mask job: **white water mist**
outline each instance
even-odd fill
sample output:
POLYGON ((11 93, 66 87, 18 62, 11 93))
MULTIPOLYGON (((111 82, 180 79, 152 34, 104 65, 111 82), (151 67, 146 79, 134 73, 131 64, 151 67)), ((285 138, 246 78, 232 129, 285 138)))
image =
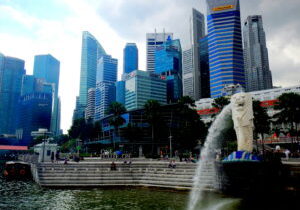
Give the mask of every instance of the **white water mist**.
POLYGON ((194 181, 192 190, 190 194, 189 201, 187 209, 190 210, 195 210, 197 203, 201 201, 203 197, 203 191, 205 187, 205 180, 203 180, 203 176, 205 168, 209 163, 214 170, 212 174, 216 183, 216 173, 214 163, 215 165, 215 151, 219 148, 220 142, 222 138, 223 132, 227 130, 230 124, 231 119, 232 117, 231 106, 230 104, 223 108, 223 109, 219 115, 218 115, 209 129, 204 146, 201 150, 200 155, 200 159, 197 166, 196 173, 194 176, 193 181, 194 181))

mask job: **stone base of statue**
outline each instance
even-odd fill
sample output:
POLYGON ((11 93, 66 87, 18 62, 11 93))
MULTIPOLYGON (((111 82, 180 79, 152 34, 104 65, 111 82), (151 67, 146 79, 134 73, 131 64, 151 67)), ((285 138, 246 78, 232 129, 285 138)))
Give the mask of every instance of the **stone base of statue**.
POLYGON ((284 171, 281 162, 265 161, 255 155, 248 152, 242 151, 236 151, 231 154, 226 158, 222 161, 218 163, 220 189, 224 193, 241 197, 258 196, 264 195, 266 193, 276 193, 282 191, 283 187, 284 175, 284 171))

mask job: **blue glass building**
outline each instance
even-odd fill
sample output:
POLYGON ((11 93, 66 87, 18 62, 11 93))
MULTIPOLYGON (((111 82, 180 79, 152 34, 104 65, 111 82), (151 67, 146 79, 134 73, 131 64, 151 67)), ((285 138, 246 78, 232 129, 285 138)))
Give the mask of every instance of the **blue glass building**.
POLYGON ((119 81, 115 83, 116 87, 116 101, 124 105, 125 107, 125 81, 119 81))
POLYGON ((243 58, 242 37, 241 32, 240 9, 239 0, 207 0, 208 8, 208 14, 207 18, 208 24, 208 38, 209 54, 210 76, 210 82, 211 98, 221 97, 222 90, 225 86, 239 84, 245 87, 244 63, 243 58))
POLYGON ((200 81, 201 95, 202 98, 210 98, 210 78, 209 61, 208 42, 208 37, 206 36, 199 40, 199 63, 201 71, 200 77, 200 81))
POLYGON ((138 49, 135 43, 127 43, 124 49, 124 52, 123 57, 124 55, 123 64, 123 73, 129 73, 133 71, 138 69, 138 49))
POLYGON ((17 114, 18 102, 21 92, 22 79, 25 72, 24 65, 24 61, 20 59, 6 56, 0 53, 0 123, 0 134, 15 134, 16 124, 16 118, 17 114))
POLYGON ((52 105, 52 94, 48 93, 33 93, 31 94, 27 94, 20 97, 19 104, 17 126, 17 135, 22 137, 21 145, 30 145, 32 142, 31 132, 39 129, 40 128, 44 128, 49 130, 51 125, 52 105))
POLYGON ((117 70, 118 60, 113 58, 109 55, 103 55, 99 60, 98 62, 97 71, 95 97, 95 115, 94 120, 97 121, 104 117, 109 106, 112 102, 116 100, 116 96, 115 95, 116 91, 115 87, 115 83, 117 80, 117 70))
POLYGON ((60 62, 50 54, 46 54, 48 55, 36 55, 34 59, 34 77, 38 79, 44 79, 44 83, 50 83, 54 84, 55 88, 54 87, 53 106, 52 115, 51 130, 54 135, 55 136, 59 134, 60 130, 60 126, 59 121, 60 123, 59 115, 60 117, 60 110, 57 108, 59 107, 58 103, 58 95, 60 68, 60 62))
POLYGON ((175 40, 168 39, 165 43, 156 49, 155 56, 155 73, 160 75, 162 79, 167 80, 167 99, 168 103, 176 103, 181 96, 182 98, 182 52, 180 43, 179 39, 175 40))
POLYGON ((98 60, 103 56, 101 55, 106 55, 105 51, 101 45, 92 34, 87 31, 84 31, 82 37, 82 41, 81 62, 81 66, 79 94, 78 102, 75 111, 74 109, 74 114, 73 119, 84 118, 84 112, 87 105, 88 94, 88 90, 91 88, 95 88, 96 86, 96 82, 97 64, 98 60))

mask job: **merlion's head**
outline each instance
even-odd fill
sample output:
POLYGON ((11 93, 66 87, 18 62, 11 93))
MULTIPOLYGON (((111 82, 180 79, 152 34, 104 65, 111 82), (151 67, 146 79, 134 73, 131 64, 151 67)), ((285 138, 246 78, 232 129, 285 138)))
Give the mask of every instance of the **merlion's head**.
POLYGON ((250 107, 248 106, 252 106, 252 99, 251 95, 243 92, 235 94, 231 98, 231 102, 233 110, 243 112, 241 111, 245 111, 250 107))

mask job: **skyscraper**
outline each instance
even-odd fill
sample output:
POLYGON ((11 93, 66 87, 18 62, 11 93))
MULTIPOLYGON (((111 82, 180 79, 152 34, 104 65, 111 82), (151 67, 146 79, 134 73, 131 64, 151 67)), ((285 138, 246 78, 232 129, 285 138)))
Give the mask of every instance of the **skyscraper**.
POLYGON ((194 89, 193 70, 193 59, 192 54, 193 56, 192 49, 192 48, 184 51, 183 52, 182 57, 183 57, 182 61, 183 77, 183 95, 185 96, 189 96, 192 98, 194 98, 194 89))
POLYGON ((85 112, 85 119, 88 120, 92 120, 94 119, 95 109, 95 88, 90 88, 88 91, 88 99, 87 106, 85 112))
POLYGON ((244 61, 245 65, 246 87, 246 91, 255 91, 267 89, 271 89, 273 87, 272 80, 272 75, 269 67, 268 50, 266 44, 266 38, 263 26, 262 16, 256 15, 254 16, 249 16, 244 23, 243 29, 244 45, 244 61))
POLYGON ((167 103, 167 87, 166 80, 161 80, 160 76, 147 71, 136 70, 127 75, 125 79, 125 106, 127 110, 142 109, 147 101, 151 99, 156 100, 163 105, 167 103))
POLYGON ((115 83, 117 80, 117 70, 118 60, 113 58, 109 55, 104 55, 99 59, 97 69, 97 81, 95 93, 95 115, 94 120, 97 121, 104 117, 109 106, 112 102, 116 100, 115 91, 115 83))
POLYGON ((193 88, 194 94, 193 99, 197 100, 201 98, 205 98, 207 96, 205 96, 203 88, 207 88, 201 84, 206 82, 202 80, 202 75, 201 77, 202 72, 200 64, 199 45, 199 39, 204 37, 205 35, 205 19, 204 15, 195 9, 193 7, 192 12, 192 24, 191 22, 192 28, 191 27, 192 37, 192 48, 193 68, 192 76, 193 78, 193 88))
POLYGON ((91 88, 95 88, 96 86, 96 81, 97 63, 98 61, 102 56, 106 54, 104 49, 103 48, 93 35, 86 31, 84 31, 82 36, 82 40, 81 63, 80 86, 80 91, 77 105, 75 111, 74 109, 74 114, 73 119, 80 118, 84 118, 84 112, 87 105, 88 91, 91 88))
POLYGON ((146 36, 147 63, 147 71, 154 72, 155 70, 155 53, 156 47, 160 46, 161 45, 169 38, 173 39, 173 33, 158 33, 154 32, 156 33, 147 33, 146 36))
POLYGON ((123 73, 129 73, 133 71, 138 69, 138 49, 135 43, 127 43, 124 49, 124 52, 123 57, 124 55, 123 64, 123 73))
POLYGON ((51 121, 51 131, 55 136, 59 134, 60 128, 60 124, 57 123, 60 122, 59 116, 58 103, 59 103, 58 98, 59 83, 60 67, 60 62, 50 54, 46 54, 48 55, 36 55, 34 59, 34 77, 38 79, 43 79, 45 83, 51 83, 55 85, 53 100, 53 107, 51 121))
POLYGON ((24 65, 24 61, 20 59, 6 56, 0 53, 0 123, 0 134, 15 134, 18 102, 21 92, 22 78, 25 73, 24 65))
POLYGON ((118 102, 124 105, 125 105, 125 81, 119 81, 115 83, 116 89, 116 102, 118 102))
POLYGON ((239 84, 245 87, 244 63, 243 58, 242 37, 241 33, 240 10, 239 0, 207 0, 208 8, 208 14, 207 18, 208 22, 208 39, 209 53, 210 75, 210 80, 211 98, 221 97, 222 90, 225 86, 239 84))
POLYGON ((29 145, 32 143, 32 139, 31 132, 40 129, 38 128, 50 129, 52 118, 51 120, 52 110, 52 102, 53 97, 52 93, 42 92, 44 93, 34 93, 26 94, 20 97, 19 104, 18 115, 17 132, 18 136, 22 137, 21 145, 29 145))
POLYGON ((208 38, 209 37, 205 36, 199 40, 199 49, 198 47, 199 52, 199 56, 200 74, 200 93, 201 98, 210 98, 210 84, 209 80, 210 78, 209 61, 208 42, 208 38))
POLYGON ((169 38, 166 42, 157 48, 155 54, 155 73, 160 75, 162 79, 167 80, 167 99, 168 103, 176 103, 182 96, 182 52, 181 47, 180 40, 176 39, 177 40, 172 40, 169 38))

